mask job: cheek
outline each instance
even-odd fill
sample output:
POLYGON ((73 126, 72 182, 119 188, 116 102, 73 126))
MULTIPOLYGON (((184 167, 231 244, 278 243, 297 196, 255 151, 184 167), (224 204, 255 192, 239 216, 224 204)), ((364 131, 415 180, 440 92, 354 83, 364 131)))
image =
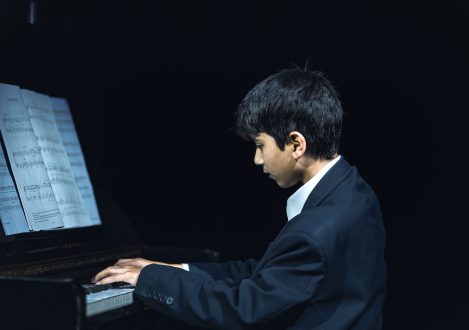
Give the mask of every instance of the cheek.
POLYGON ((263 157, 264 166, 270 170, 276 170, 278 166, 277 165, 279 164, 276 164, 275 158, 268 154, 265 154, 263 157))

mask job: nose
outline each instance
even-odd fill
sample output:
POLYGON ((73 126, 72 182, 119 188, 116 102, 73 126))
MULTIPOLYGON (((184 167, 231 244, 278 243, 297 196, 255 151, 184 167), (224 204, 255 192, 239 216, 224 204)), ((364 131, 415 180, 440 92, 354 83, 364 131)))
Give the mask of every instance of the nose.
POLYGON ((254 158, 254 162, 257 166, 261 166, 265 163, 264 162, 261 156, 260 151, 261 150, 256 149, 254 158))

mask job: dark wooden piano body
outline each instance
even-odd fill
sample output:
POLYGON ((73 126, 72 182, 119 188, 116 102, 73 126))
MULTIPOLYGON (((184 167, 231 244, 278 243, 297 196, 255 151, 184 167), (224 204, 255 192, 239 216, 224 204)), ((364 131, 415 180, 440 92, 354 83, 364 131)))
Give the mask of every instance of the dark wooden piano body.
POLYGON ((96 190, 96 197, 100 210, 103 226, 88 228, 16 235, 12 238, 8 236, 0 237, 0 329, 55 329, 59 330, 100 329, 188 329, 185 325, 175 322, 148 308, 135 297, 133 304, 86 318, 85 293, 81 285, 87 283, 96 272, 113 263, 119 258, 142 257, 169 262, 194 261, 219 261, 219 256, 215 251, 169 247, 146 246, 142 243, 110 194, 102 190, 96 190))

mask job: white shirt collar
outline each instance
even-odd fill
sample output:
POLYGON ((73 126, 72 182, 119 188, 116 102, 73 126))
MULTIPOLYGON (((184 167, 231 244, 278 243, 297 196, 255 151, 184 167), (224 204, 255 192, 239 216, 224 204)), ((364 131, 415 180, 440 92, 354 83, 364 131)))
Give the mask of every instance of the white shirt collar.
POLYGON ((289 197, 287 201, 287 205, 286 209, 288 221, 300 213, 308 197, 313 190, 324 175, 337 163, 341 157, 340 155, 329 162, 308 181, 297 190, 294 194, 289 197))

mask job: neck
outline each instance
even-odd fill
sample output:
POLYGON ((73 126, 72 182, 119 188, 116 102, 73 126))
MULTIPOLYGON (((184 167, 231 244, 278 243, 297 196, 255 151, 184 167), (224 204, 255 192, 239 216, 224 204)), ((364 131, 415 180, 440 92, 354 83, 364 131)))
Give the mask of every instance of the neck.
POLYGON ((323 159, 315 160, 310 158, 308 162, 307 166, 305 166, 305 170, 303 173, 301 182, 303 183, 303 184, 307 182, 317 174, 321 169, 338 156, 338 154, 335 154, 332 160, 321 160, 323 159))

